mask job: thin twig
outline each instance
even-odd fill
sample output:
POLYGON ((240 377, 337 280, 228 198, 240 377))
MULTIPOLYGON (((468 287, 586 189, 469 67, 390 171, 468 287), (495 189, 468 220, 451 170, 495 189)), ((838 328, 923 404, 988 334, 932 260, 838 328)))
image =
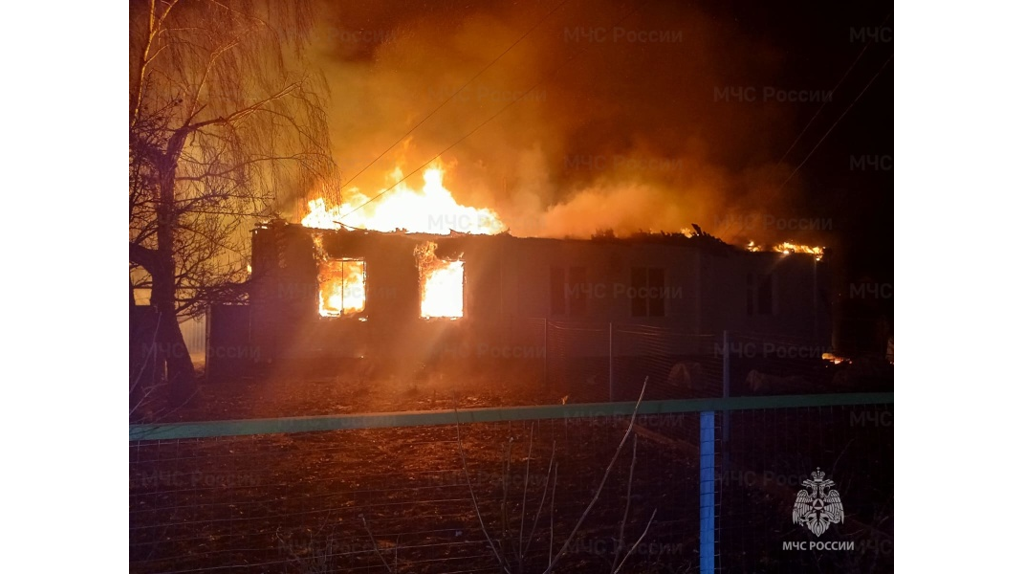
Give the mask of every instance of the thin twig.
POLYGON ((651 524, 656 514, 657 509, 655 509, 643 532, 624 557, 622 561, 612 574, 618 574, 624 564, 636 549, 647 534, 651 524))
POLYGON ((636 461, 637 435, 633 434, 633 441, 632 458, 627 485, 627 492, 625 508, 622 520, 620 526, 619 536, 612 564, 613 573, 617 568, 619 555, 624 544, 625 534, 625 527, 629 513, 634 472, 636 461))
POLYGON ((558 463, 555 464, 552 489, 552 495, 550 507, 550 522, 549 545, 548 568, 552 566, 554 535, 554 504, 557 486, 558 463))
POLYGON ((552 450, 548 469, 545 478, 543 488, 542 497, 537 510, 531 531, 526 543, 526 547, 522 553, 524 557, 527 554, 535 534, 543 508, 545 502, 548 489, 548 485, 552 475, 552 470, 554 466, 555 450, 556 444, 554 440, 552 446, 552 450))
POLYGON ((399 551, 401 534, 397 534, 395 544, 394 550, 395 554, 394 559, 394 566, 395 570, 393 571, 398 571, 399 551))
POLYGON ((455 418, 455 423, 457 434, 457 444, 461 458, 464 475, 466 479, 473 506, 482 530, 489 545, 503 571, 507 574, 512 574, 509 567, 498 550, 488 532, 481 514, 478 502, 470 480, 466 458, 462 442, 457 407, 454 408, 455 418))
POLYGON ((523 538, 526 510, 526 502, 529 483, 530 469, 530 463, 532 456, 532 450, 534 431, 534 424, 531 422, 525 476, 523 490, 523 496, 520 513, 521 515, 519 537, 517 552, 519 557, 520 567, 524 557, 523 544, 523 538))
POLYGON ((503 467, 502 480, 502 498, 500 506, 501 516, 501 537, 499 541, 499 545, 504 555, 507 551, 507 548, 511 546, 509 534, 507 504, 511 467, 512 436, 509 436, 509 440, 507 444, 503 446, 503 458, 502 463, 503 467))
POLYGON ((633 429, 638 409, 642 401, 649 377, 646 377, 639 396, 633 410, 629 425, 612 458, 607 467, 595 493, 586 509, 576 523, 562 547, 543 574, 549 574, 562 556, 564 556, 579 529, 597 502, 614 464, 633 429))
POLYGON ((364 515, 360 514, 359 516, 361 519, 373 546, 373 550, 389 573, 394 574, 394 572, 387 561, 380 552, 374 536, 369 528, 368 523, 364 515))

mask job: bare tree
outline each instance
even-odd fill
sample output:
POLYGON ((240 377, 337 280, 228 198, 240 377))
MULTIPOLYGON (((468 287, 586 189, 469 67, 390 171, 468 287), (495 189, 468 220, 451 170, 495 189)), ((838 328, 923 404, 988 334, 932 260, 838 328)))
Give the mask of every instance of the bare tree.
MULTIPOLYGON (((129 97, 130 285, 151 287, 151 302, 165 319, 197 313, 205 302, 218 299, 237 299, 247 275, 248 231, 255 218, 270 215, 279 189, 307 190, 309 185, 329 185, 332 169, 324 108, 325 81, 305 65, 304 48, 314 22, 306 2, 234 0, 141 0, 130 2, 130 82, 129 97)), ((172 400, 183 401, 194 391, 195 375, 177 320, 162 320, 158 338, 166 366, 172 400)))

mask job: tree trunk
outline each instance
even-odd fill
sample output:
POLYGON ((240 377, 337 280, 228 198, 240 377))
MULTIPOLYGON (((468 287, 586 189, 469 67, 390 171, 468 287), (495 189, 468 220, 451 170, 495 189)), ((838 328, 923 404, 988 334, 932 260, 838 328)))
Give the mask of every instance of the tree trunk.
POLYGON ((171 143, 160 167, 160 196, 157 208, 157 245, 154 268, 150 271, 153 281, 151 302, 160 313, 160 325, 159 336, 160 348, 164 353, 170 400, 173 405, 181 405, 193 395, 196 389, 195 371, 176 317, 176 292, 174 246, 174 236, 178 218, 174 203, 174 191, 176 172, 176 158, 183 142, 183 136, 171 137, 171 143))
POLYGON ((170 401, 175 406, 179 406, 185 403, 194 393, 197 387, 195 371, 178 322, 172 310, 169 315, 161 309, 160 333, 161 347, 164 351, 170 401))
POLYGON ((160 325, 158 334, 159 348, 162 354, 161 361, 165 361, 170 400, 175 405, 182 405, 195 391, 195 371, 176 317, 176 310, 173 255, 162 249, 157 250, 157 272, 152 274, 153 283, 152 302, 160 314, 160 325))

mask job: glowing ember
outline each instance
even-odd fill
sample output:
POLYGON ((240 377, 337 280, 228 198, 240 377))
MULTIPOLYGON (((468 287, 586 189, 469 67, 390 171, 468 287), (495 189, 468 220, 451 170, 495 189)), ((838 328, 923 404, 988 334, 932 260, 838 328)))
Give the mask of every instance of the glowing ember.
POLYGON ((416 248, 415 253, 419 269, 421 294, 421 318, 446 318, 455 319, 463 316, 464 263, 460 260, 442 260, 435 256, 436 243, 427 243, 416 248))
POLYGON ((836 365, 851 362, 849 358, 844 357, 831 353, 827 352, 822 354, 822 360, 829 361, 836 365))
POLYGON ((822 247, 815 247, 803 245, 797 245, 787 242, 772 247, 774 251, 787 254, 794 253, 801 253, 814 255, 816 260, 820 260, 824 256, 824 251, 822 247))
MULTIPOLYGON (((799 245, 788 242, 783 243, 776 245, 771 248, 772 251, 787 255, 792 253, 809 254, 814 256, 816 261, 820 261, 824 255, 824 248, 822 247, 799 245)), ((754 241, 750 241, 745 248, 749 251, 754 252, 765 251, 761 245, 756 245, 754 241)))
POLYGON ((366 295, 365 284, 365 264, 364 260, 348 259, 334 259, 320 262, 318 277, 320 290, 319 297, 319 314, 324 317, 335 317, 360 313, 365 310, 366 295))
MULTIPOLYGON (((495 234, 507 230, 494 211, 485 208, 479 209, 459 205, 443 184, 444 170, 438 165, 433 165, 423 173, 424 184, 421 190, 412 189, 403 181, 377 199, 365 205, 375 194, 367 196, 354 187, 346 194, 346 200, 342 205, 328 207, 322 197, 308 202, 309 212, 302 220, 302 226, 323 229, 339 229, 343 226, 389 232, 401 230, 442 235, 452 230, 463 233, 480 234, 495 234)), ((396 168, 392 173, 393 181, 398 182, 404 177, 400 169, 396 168)))

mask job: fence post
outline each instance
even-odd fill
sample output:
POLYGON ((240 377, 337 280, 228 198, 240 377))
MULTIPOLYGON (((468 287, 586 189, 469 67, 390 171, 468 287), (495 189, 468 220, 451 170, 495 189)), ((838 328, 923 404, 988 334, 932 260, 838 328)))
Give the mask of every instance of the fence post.
POLYGON ((614 402, 613 363, 614 358, 613 343, 613 323, 609 322, 608 338, 609 348, 609 363, 608 367, 609 381, 609 401, 614 402))
POLYGON ((812 298, 813 312, 813 345, 819 345, 818 308, 818 261, 815 257, 813 264, 812 298))
POLYGON ((699 557, 701 574, 712 574, 715 570, 715 443, 715 411, 702 411, 700 415, 700 514, 699 557))
POLYGON ((544 350, 543 373, 544 389, 550 389, 548 371, 549 352, 548 343, 548 317, 543 317, 543 342, 544 350))
MULTIPOLYGON (((723 398, 729 398, 731 393, 731 377, 730 360, 729 339, 728 330, 723 330, 723 362, 722 366, 723 378, 723 398)), ((722 420, 723 426, 722 430, 723 456, 723 468, 728 469, 729 465, 727 444, 730 437, 730 411, 724 411, 722 415, 722 420)))

